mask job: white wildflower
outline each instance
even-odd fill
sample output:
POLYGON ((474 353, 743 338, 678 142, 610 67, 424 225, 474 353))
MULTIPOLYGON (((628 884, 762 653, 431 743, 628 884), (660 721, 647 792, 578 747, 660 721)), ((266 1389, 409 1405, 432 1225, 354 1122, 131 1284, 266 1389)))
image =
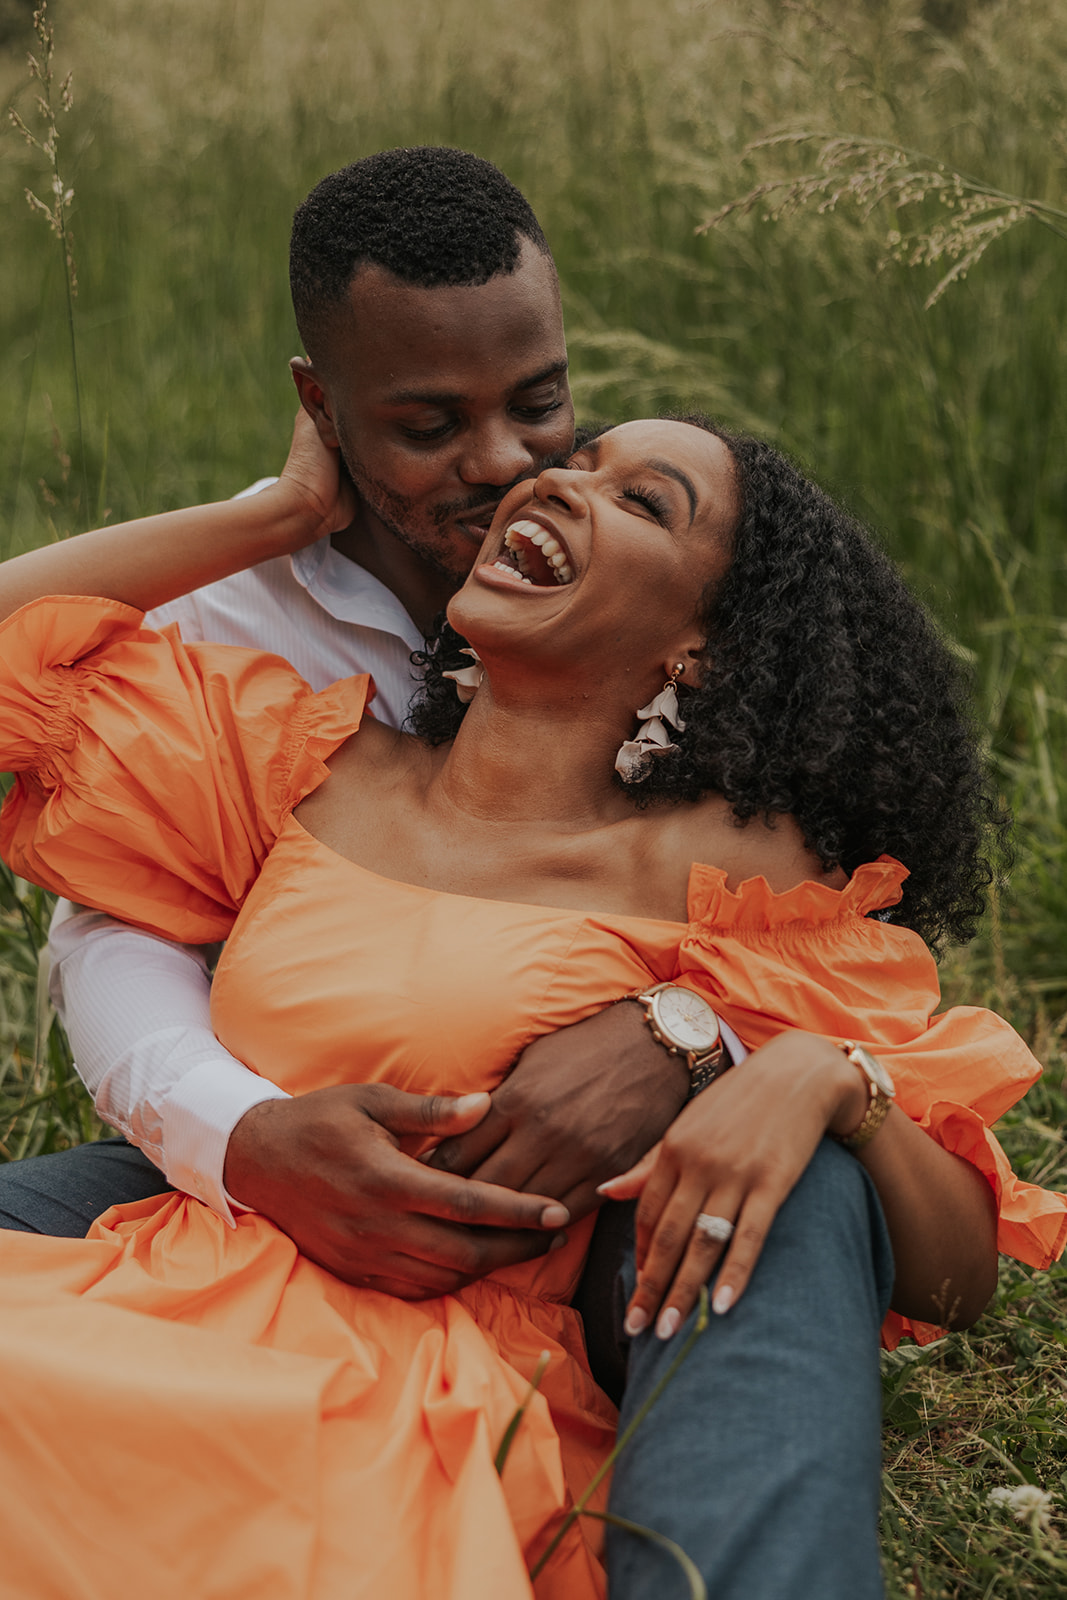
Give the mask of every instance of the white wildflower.
POLYGON ((1040 1529, 1047 1530, 1050 1522, 1052 1503, 1052 1495, 1034 1485, 1022 1484, 1011 1488, 1001 1487, 992 1489, 987 1498, 987 1505, 1002 1508, 1011 1512, 1017 1522, 1026 1523, 1035 1518, 1040 1529))

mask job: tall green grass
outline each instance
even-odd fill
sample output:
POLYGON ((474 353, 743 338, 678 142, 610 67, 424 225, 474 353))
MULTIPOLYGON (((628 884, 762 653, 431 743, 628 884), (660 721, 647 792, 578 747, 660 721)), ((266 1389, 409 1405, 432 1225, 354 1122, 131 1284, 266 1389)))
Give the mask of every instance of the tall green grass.
MULTIPOLYGON (((888 238, 948 217, 936 194, 901 211, 839 202, 766 221, 760 208, 698 233, 719 208, 761 183, 811 168, 812 146, 747 147, 774 132, 850 134, 912 148, 1001 190, 1067 209, 1067 0, 656 0, 549 0, 520 14, 504 0, 322 0, 310 24, 283 0, 100 0, 90 9, 56 0, 57 78, 74 68, 75 109, 59 120, 79 288, 75 310, 86 476, 80 472, 61 249, 22 195, 46 181, 40 157, 11 134, 0 167, 6 247, 0 260, 0 555, 110 519, 228 494, 283 461, 294 399, 285 361, 298 347, 286 291, 285 250, 291 210, 321 174, 384 144, 454 142, 492 158, 531 196, 559 259, 579 410, 616 419, 693 404, 776 439, 874 524, 974 674, 976 707, 1005 796, 1017 813, 1017 852, 980 939, 944 963, 946 994, 998 1005, 1028 1034, 1050 1071, 1004 1131, 1015 1160, 1041 1181, 1067 1187, 1063 1038, 1067 1021, 1067 797, 1061 753, 1067 716, 1067 388, 1063 380, 1067 241, 1022 221, 928 311, 924 304, 943 270, 894 260, 888 238)), ((896 1595, 1061 1594, 1054 1538, 984 1506, 985 1488, 1018 1472, 1039 1479, 1064 1509, 1063 1278, 1006 1275, 1001 1318, 913 1363, 890 1365, 891 1475, 885 1532, 896 1595)), ((93 1126, 37 984, 42 899, 0 879, 0 1154, 52 1148, 86 1136, 93 1126)), ((21 46, 0 54, 0 89, 33 127, 35 114, 21 46)))

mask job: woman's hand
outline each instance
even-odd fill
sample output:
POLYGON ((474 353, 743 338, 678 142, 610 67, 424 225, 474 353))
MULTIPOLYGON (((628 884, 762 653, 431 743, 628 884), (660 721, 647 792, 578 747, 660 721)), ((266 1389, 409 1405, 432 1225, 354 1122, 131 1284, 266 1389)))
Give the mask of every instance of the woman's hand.
POLYGON ((633 1337, 658 1316, 656 1331, 660 1338, 671 1338, 695 1304, 701 1288, 725 1249, 712 1303, 714 1312, 725 1313, 743 1294, 776 1213, 804 1171, 826 1131, 848 1133, 862 1121, 868 1097, 865 1080, 839 1048, 824 1038, 792 1031, 778 1036, 697 1096, 682 1112, 658 1145, 630 1171, 601 1185, 598 1192, 613 1201, 640 1197, 636 1217, 637 1286, 627 1309, 626 1330, 633 1337), (694 1228, 701 1213, 735 1225, 728 1247, 694 1228))
POLYGON ((323 444, 313 420, 301 407, 297 412, 289 454, 278 485, 295 491, 317 530, 311 534, 307 542, 347 528, 355 520, 357 496, 338 449, 323 444))

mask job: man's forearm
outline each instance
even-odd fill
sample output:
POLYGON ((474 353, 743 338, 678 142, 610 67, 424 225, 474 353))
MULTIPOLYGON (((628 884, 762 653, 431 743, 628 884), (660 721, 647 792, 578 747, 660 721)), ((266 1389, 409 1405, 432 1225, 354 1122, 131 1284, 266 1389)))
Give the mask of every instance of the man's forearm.
POLYGON ((267 1099, 284 1097, 284 1092, 248 1070, 221 1046, 210 1025, 210 981, 202 953, 146 935, 99 913, 69 908, 55 921, 50 942, 53 999, 68 1029, 79 1071, 93 1097, 99 1115, 141 1149, 177 1187, 201 1199, 233 1221, 222 1178, 227 1145, 232 1128, 251 1107, 267 1099))

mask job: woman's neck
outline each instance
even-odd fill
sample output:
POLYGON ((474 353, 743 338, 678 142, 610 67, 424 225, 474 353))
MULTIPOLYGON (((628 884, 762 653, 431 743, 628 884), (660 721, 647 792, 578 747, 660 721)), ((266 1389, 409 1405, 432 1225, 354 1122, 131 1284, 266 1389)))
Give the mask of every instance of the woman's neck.
POLYGON ((530 693, 528 684, 519 692, 502 692, 486 679, 469 708, 457 738, 437 766, 428 799, 434 808, 449 809, 481 822, 521 823, 531 827, 548 825, 561 831, 586 831, 633 815, 633 806, 614 781, 614 759, 620 745, 630 734, 634 715, 607 704, 585 691, 561 697, 557 681, 550 699, 530 693))

